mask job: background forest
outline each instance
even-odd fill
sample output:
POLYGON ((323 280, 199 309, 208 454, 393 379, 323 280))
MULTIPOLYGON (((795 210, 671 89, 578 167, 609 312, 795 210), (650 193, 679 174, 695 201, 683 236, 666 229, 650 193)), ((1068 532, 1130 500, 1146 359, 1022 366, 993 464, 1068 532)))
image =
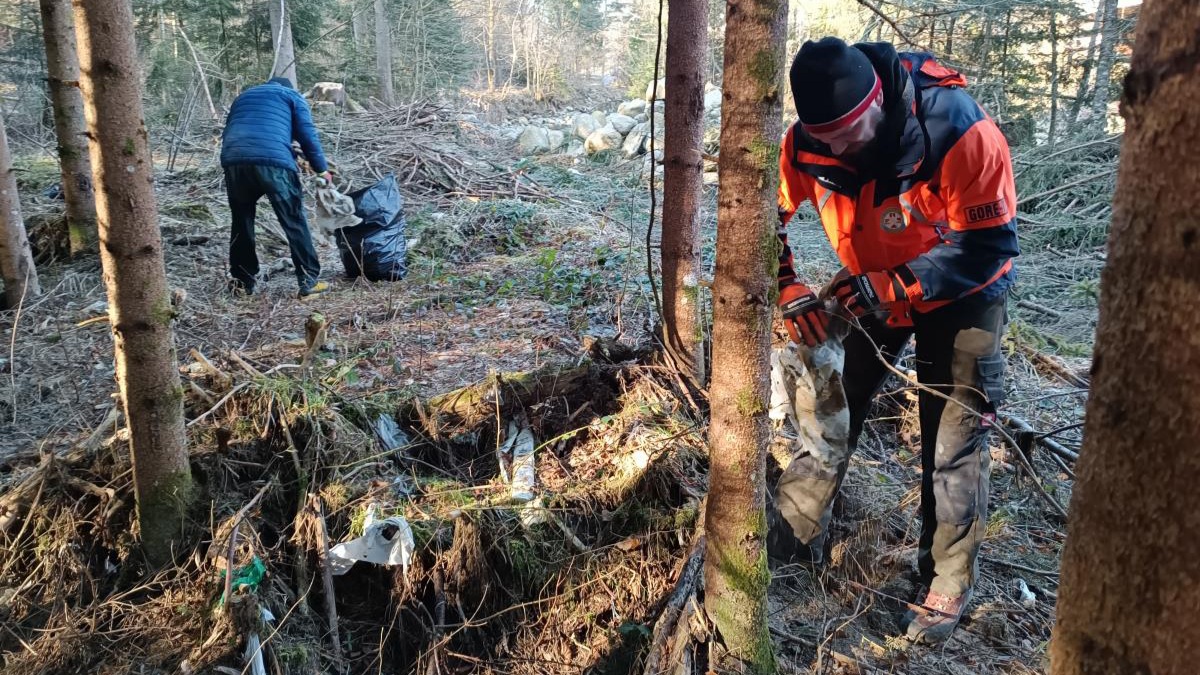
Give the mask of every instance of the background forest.
MULTIPOLYGON (((709 396, 655 346, 670 282, 660 259, 672 213, 664 208, 665 43, 675 3, 634 0, 132 0, 134 44, 146 135, 113 135, 120 105, 101 116, 63 36, 72 34, 70 1, 0 0, 0 166, 11 166, 19 199, 4 224, 25 223, 33 266, 4 274, 0 389, 0 662, 5 672, 274 673, 680 673, 717 664, 697 593, 708 466, 709 396), (235 96, 274 74, 288 74, 311 101, 320 137, 346 192, 395 174, 404 200, 409 276, 396 283, 341 279, 342 260, 330 240, 317 248, 334 291, 316 300, 296 301, 284 236, 261 203, 258 218, 264 292, 238 299, 226 291, 229 211, 218 161, 223 120, 235 96), (148 217, 166 268, 160 280, 175 349, 182 460, 197 498, 170 517, 184 534, 148 561, 138 544, 150 536, 133 507, 144 502, 128 447, 137 427, 113 383, 122 371, 111 270, 97 253, 93 177, 88 145, 107 144, 121 159, 146 157, 156 204, 148 217), (329 549, 390 516, 411 530, 406 566, 359 563, 343 576, 328 574, 329 549), (528 455, 538 487, 525 498, 514 467, 528 455)), ((767 597, 769 630, 780 673, 1033 673, 1046 671, 1070 500, 1074 489, 1124 125, 1118 105, 1143 4, 1125 0, 791 0, 786 19, 786 55, 824 34, 929 52, 967 77, 969 91, 997 122, 1012 148, 1020 214, 1019 284, 1010 297, 1008 400, 991 451, 994 490, 977 598, 963 628, 944 648, 911 647, 897 636, 917 544, 920 444, 911 352, 879 395, 836 508, 832 557, 826 568, 773 565, 767 597)), ((705 21, 703 180, 698 220, 702 280, 690 291, 705 327, 712 314, 722 102, 736 83, 725 82, 726 3, 708 0, 705 21)), ((790 225, 801 274, 823 284, 838 267, 813 212, 804 210, 790 225)), ((773 446, 767 473, 777 475, 784 456, 773 446)), ((794 121, 790 92, 782 98, 784 124, 794 121)))

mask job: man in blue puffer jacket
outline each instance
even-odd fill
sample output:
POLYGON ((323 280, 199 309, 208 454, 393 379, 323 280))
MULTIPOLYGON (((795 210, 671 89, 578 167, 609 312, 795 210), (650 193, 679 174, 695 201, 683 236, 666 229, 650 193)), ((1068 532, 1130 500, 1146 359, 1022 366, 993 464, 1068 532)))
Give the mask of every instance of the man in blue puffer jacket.
POLYGON ((277 77, 264 84, 247 89, 232 104, 223 134, 221 159, 232 218, 230 249, 231 286, 237 291, 252 295, 259 268, 255 247, 254 223, 257 202, 263 195, 267 196, 287 238, 302 297, 328 291, 329 285, 318 280, 320 267, 303 209, 299 169, 292 152, 292 140, 298 141, 311 167, 330 181, 328 168, 307 103, 287 78, 277 77))

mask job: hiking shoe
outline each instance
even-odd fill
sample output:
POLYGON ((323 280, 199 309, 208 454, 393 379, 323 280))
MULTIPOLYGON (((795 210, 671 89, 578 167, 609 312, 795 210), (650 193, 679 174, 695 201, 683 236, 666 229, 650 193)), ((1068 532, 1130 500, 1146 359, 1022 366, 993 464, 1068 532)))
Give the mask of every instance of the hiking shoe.
POLYGON ((929 590, 918 605, 910 605, 909 619, 906 634, 908 639, 916 643, 935 644, 943 642, 949 638, 957 626, 971 598, 971 591, 969 590, 959 596, 949 596, 929 590))
POLYGON ((329 283, 322 281, 318 281, 306 290, 301 290, 299 294, 299 298, 304 298, 325 293, 332 289, 329 283))

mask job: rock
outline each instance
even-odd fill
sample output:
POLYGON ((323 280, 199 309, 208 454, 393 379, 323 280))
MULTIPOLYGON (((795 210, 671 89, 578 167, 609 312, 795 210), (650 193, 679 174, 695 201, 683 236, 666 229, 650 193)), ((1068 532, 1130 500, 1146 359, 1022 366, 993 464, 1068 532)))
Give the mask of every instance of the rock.
POLYGON ((644 112, 634 116, 635 121, 639 122, 645 122, 649 119, 647 114, 644 112))
MULTIPOLYGON (((648 151, 655 145, 650 138, 650 122, 640 122, 629 131, 622 146, 624 156, 631 159, 648 151)), ((655 135, 660 141, 664 138, 665 128, 660 115, 658 120, 659 124, 655 129, 655 135)))
POLYGON ((622 103, 618 106, 617 113, 624 116, 636 117, 646 111, 647 105, 645 100, 634 99, 622 103))
POLYGON ((643 158, 643 173, 648 176, 651 171, 655 169, 652 163, 657 164, 661 164, 663 160, 663 150, 654 150, 652 153, 648 152, 643 158))
POLYGON ((342 83, 332 82, 317 82, 303 96, 313 102, 329 102, 341 107, 345 103, 346 97, 345 87, 342 83))
POLYGON ((719 108, 722 102, 722 91, 715 88, 704 93, 704 104, 705 110, 710 110, 715 108, 719 108))
POLYGON ((634 126, 627 135, 622 146, 622 151, 625 158, 630 159, 642 154, 646 151, 646 143, 649 131, 647 123, 643 122, 634 126))
POLYGON ((657 81, 657 85, 653 82, 648 84, 644 98, 646 101, 657 100, 661 100, 665 99, 666 85, 666 79, 662 78, 657 81))
POLYGON ((547 132, 549 144, 549 151, 552 152, 557 151, 563 144, 566 136, 564 132, 560 130, 550 130, 547 132))
POLYGON ((594 111, 591 113, 599 128, 601 128, 608 124, 608 119, 605 113, 601 111, 594 111))
POLYGON ((305 98, 313 102, 328 102, 352 112, 361 112, 365 109, 346 94, 344 83, 330 82, 317 82, 304 94, 305 98))
POLYGON ((567 145, 567 148, 564 154, 570 157, 578 157, 584 155, 584 145, 582 141, 572 138, 567 145))
POLYGON ((581 139, 587 139, 594 131, 600 128, 593 116, 588 114, 580 113, 574 118, 573 134, 581 139))
POLYGON ((592 154, 621 147, 622 141, 622 137, 610 124, 605 126, 593 132, 586 140, 584 144, 584 148, 587 153, 592 154))
POLYGON ((609 116, 608 121, 617 132, 623 135, 628 134, 633 127, 638 123, 631 117, 619 113, 609 116))
POLYGON ((336 115, 338 109, 335 103, 328 101, 316 101, 312 103, 312 115, 317 118, 326 118, 336 115))
POLYGON ((548 131, 544 128, 533 126, 525 126, 517 139, 517 144, 521 153, 528 155, 545 153, 553 150, 548 131))

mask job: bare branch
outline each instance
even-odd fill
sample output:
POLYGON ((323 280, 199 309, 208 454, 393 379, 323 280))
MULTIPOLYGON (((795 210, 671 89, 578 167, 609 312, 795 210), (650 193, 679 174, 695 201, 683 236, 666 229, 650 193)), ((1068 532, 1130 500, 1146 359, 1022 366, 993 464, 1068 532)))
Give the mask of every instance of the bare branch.
POLYGON ((868 9, 890 26, 896 35, 905 43, 922 51, 933 51, 909 37, 906 32, 901 29, 894 20, 887 15, 877 6, 873 4, 868 0, 857 0, 859 4, 868 9))

